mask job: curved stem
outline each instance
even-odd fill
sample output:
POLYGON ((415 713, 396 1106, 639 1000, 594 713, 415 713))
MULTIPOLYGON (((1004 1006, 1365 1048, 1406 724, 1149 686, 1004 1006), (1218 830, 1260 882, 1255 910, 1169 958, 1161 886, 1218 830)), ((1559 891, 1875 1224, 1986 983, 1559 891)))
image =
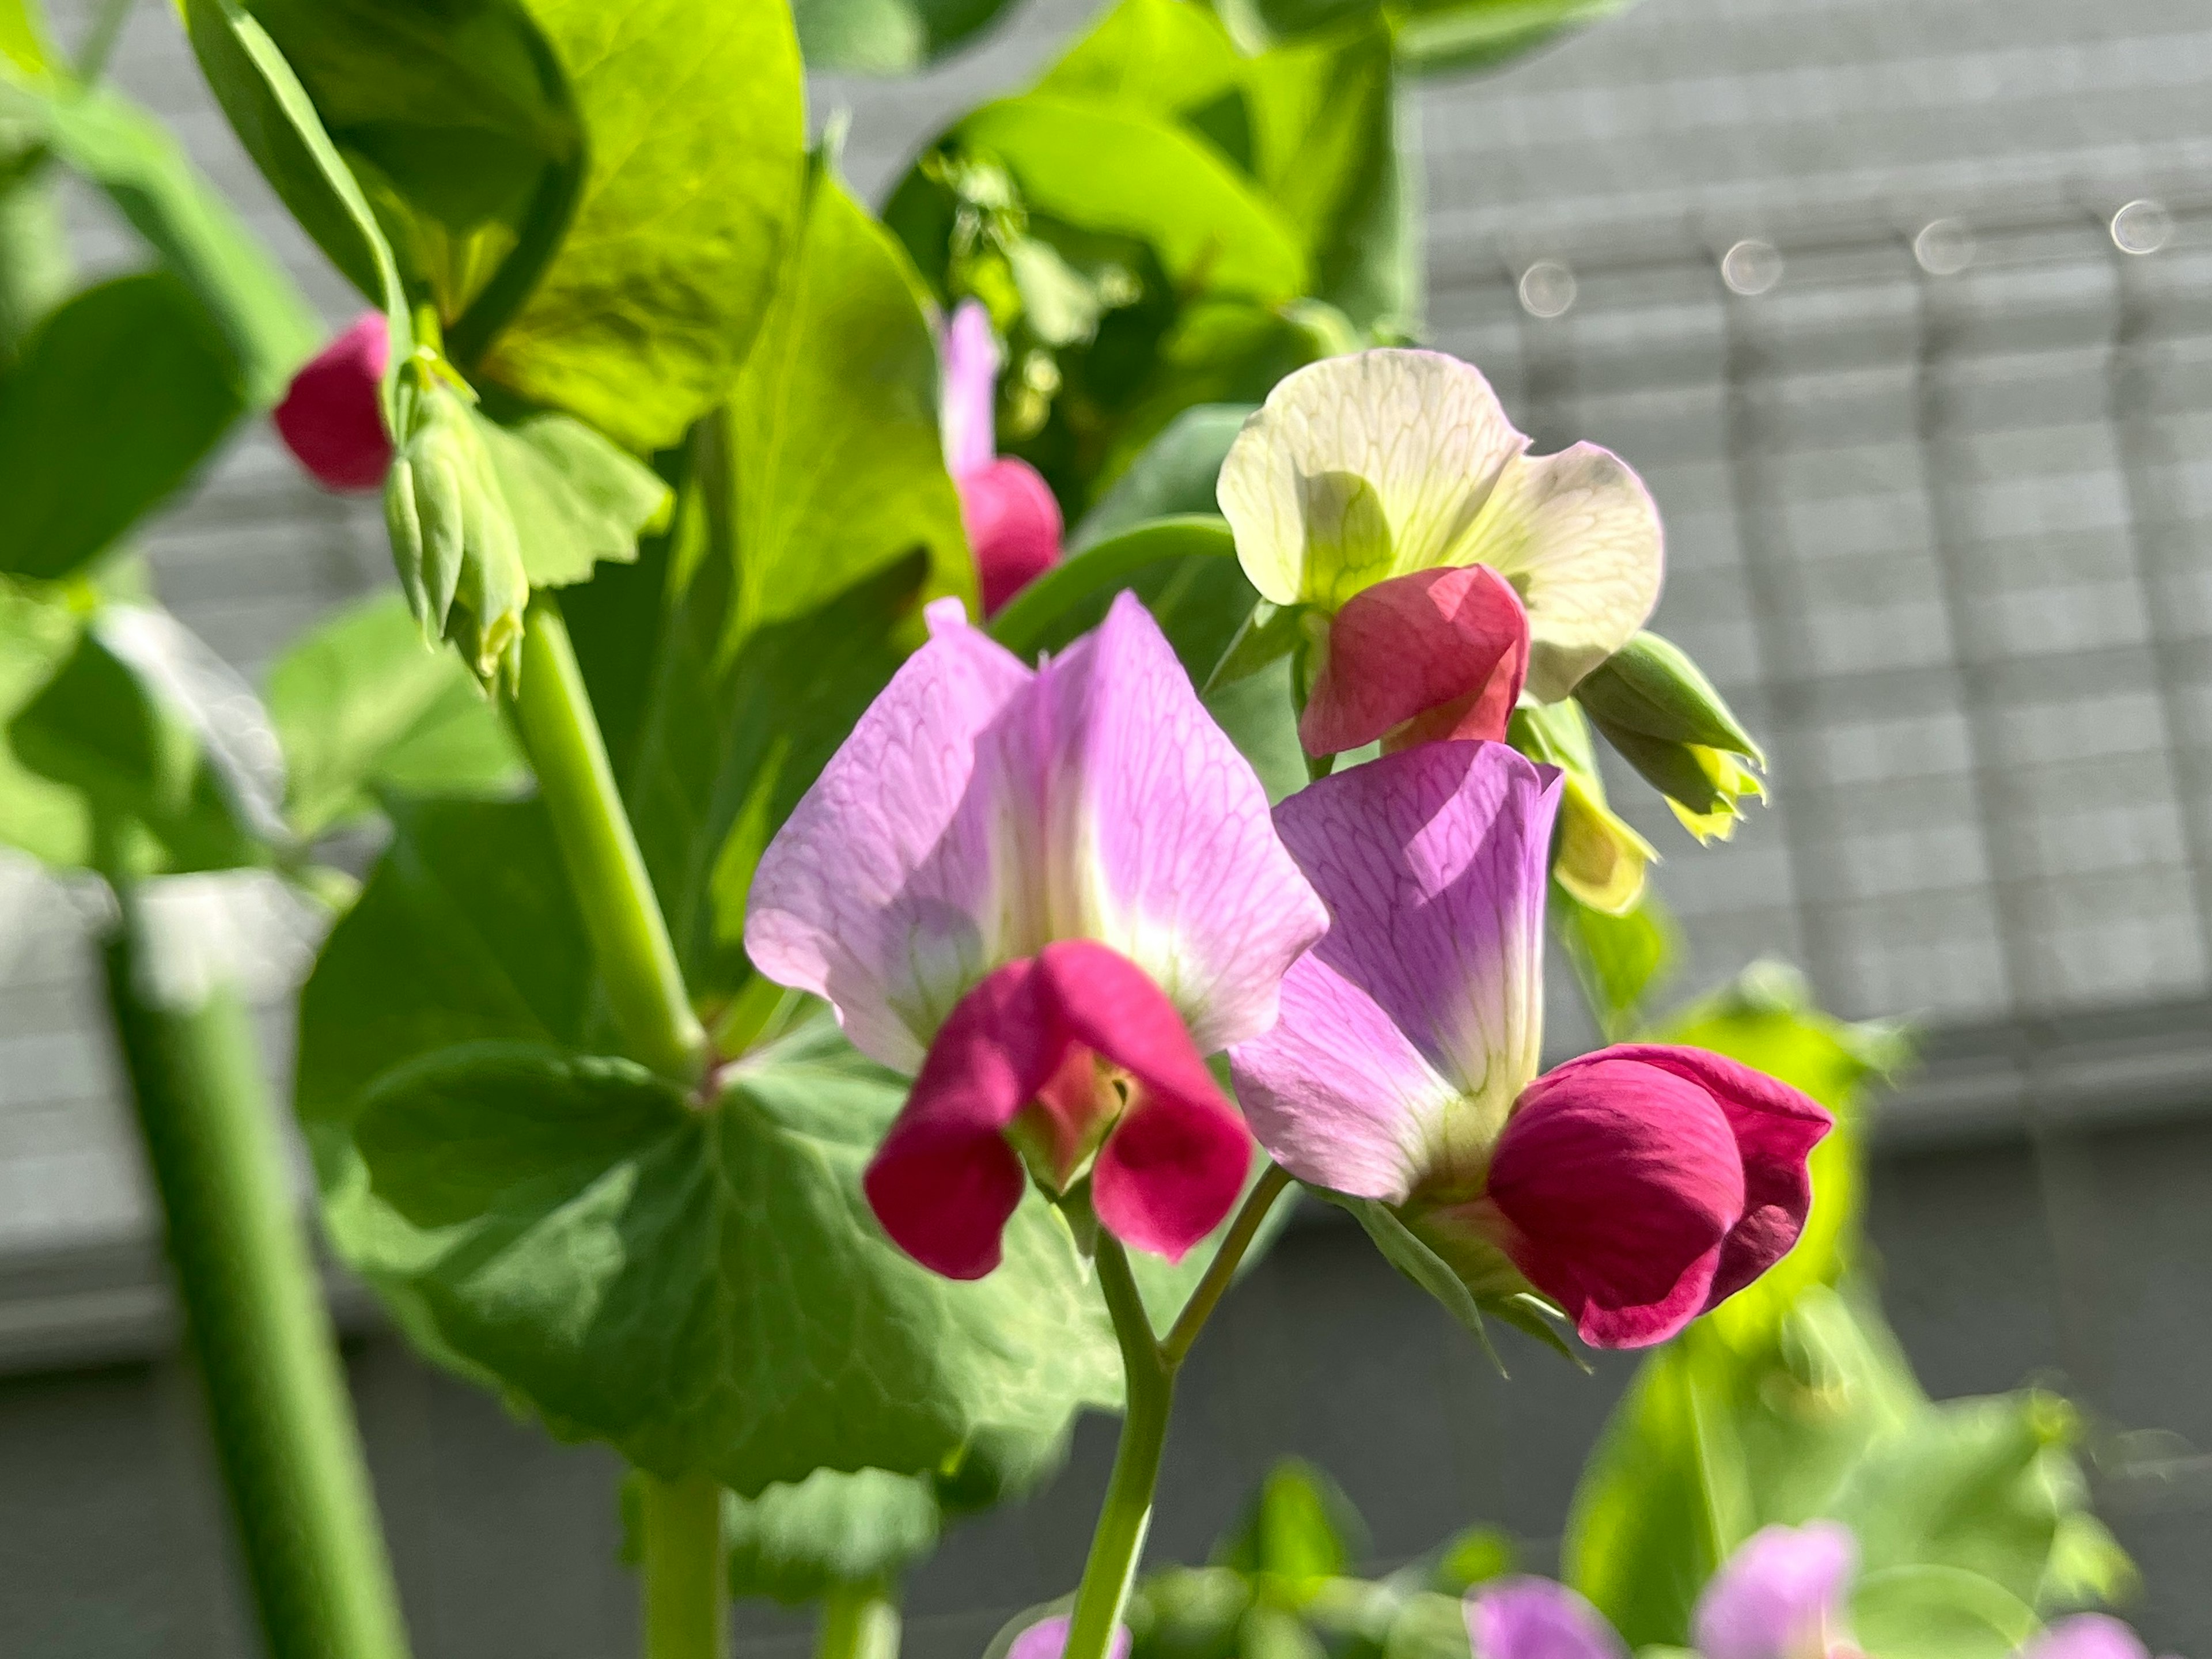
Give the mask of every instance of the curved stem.
POLYGON ((708 1040, 689 999, 669 932, 622 800, 566 627, 555 601, 542 594, 533 597, 527 614, 520 683, 512 704, 516 726, 538 781, 616 1023, 632 1059, 689 1086, 705 1069, 708 1040))
POLYGON ((695 1474, 672 1481, 641 1474, 643 1492, 641 1521, 644 1629, 644 1659, 726 1659, 728 1608, 720 1489, 710 1478, 695 1474))
POLYGON ((1179 1366, 1236 1273, 1265 1218, 1292 1179, 1279 1164, 1270 1162, 1245 1199, 1216 1254, 1159 1349, 1170 1367, 1179 1366))
POLYGON ((902 1622, 896 1600, 889 1585, 879 1577, 860 1581, 839 1581, 824 1595, 814 1659, 896 1659, 901 1646, 902 1622))
POLYGON ((1103 1231, 1097 1238, 1097 1269, 1124 1358, 1127 1393, 1124 1421, 1105 1503, 1100 1511, 1061 1659, 1105 1659, 1127 1603, 1148 1528, 1173 1398, 1175 1371, 1157 1342, 1120 1243, 1103 1231))

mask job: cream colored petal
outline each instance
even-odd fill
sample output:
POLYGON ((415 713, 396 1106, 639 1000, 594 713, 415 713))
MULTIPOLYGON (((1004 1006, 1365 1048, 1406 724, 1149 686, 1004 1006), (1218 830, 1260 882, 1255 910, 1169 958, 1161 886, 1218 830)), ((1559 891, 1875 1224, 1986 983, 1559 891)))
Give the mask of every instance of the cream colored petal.
POLYGON ((1529 441, 1512 428, 1486 379, 1474 368, 1439 352, 1376 349, 1316 362, 1284 379, 1243 427, 1224 463, 1216 492, 1248 576, 1263 596, 1278 604, 1315 603, 1333 607, 1376 580, 1439 564, 1471 562, 1450 556, 1474 526, 1501 475, 1529 441))
POLYGON ((1583 442, 1552 456, 1514 458, 1449 562, 1487 564, 1507 578, 1521 596, 1529 616, 1532 650, 1526 690, 1540 702, 1553 702, 1569 695, 1581 678, 1633 639, 1656 606, 1663 571, 1663 535, 1656 504, 1635 473, 1608 451, 1583 442))

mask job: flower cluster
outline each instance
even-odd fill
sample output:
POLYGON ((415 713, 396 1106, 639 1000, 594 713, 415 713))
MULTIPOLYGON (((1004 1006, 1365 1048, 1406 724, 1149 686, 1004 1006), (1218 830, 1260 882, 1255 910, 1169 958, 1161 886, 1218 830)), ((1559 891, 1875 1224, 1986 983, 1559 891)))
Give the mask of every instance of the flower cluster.
MULTIPOLYGON (((1856 1568, 1856 1545, 1849 1528, 1832 1522, 1815 1521, 1799 1528, 1769 1526, 1746 1540, 1707 1584, 1693 1612, 1691 1631, 1696 1659, 1865 1659, 1852 1639, 1850 1603, 1856 1568)), ((1627 1648, 1599 1613, 1574 1591, 1547 1579, 1516 1577, 1470 1595, 1466 1608, 1473 1659, 1627 1659, 1627 1648)), ((2143 1644, 2126 1626, 2106 1615, 2087 1614, 2063 1620, 2028 1641, 2015 1659, 2150 1659, 2143 1644)))
MULTIPOLYGON (((986 1274, 1027 1181, 1060 1199, 1083 1191, 1099 1224, 1124 1243, 1177 1259, 1224 1220, 1248 1176, 1253 1138, 1289 1172, 1324 1192, 1384 1204, 1481 1299, 1540 1294, 1598 1346, 1656 1343, 1756 1278, 1796 1242, 1811 1200, 1806 1159, 1831 1119, 1797 1091, 1710 1052, 1650 1044, 1609 1048, 1539 1076, 1544 898, 1565 777, 1501 741, 1517 703, 1562 697, 1636 637, 1658 590, 1659 525, 1644 489, 1613 456, 1586 446, 1533 460, 1475 371, 1433 353, 1376 351, 1294 374, 1246 427, 1221 477, 1241 559, 1271 601, 1311 607, 1316 670, 1300 730, 1316 753, 1382 739, 1382 757, 1322 778, 1271 812, 1255 771, 1209 716, 1150 613, 1124 592, 1096 632, 1032 671, 943 601, 930 612, 931 640, 895 677, 765 853, 752 890, 745 945, 763 974, 827 999, 860 1049, 915 1077, 909 1099, 866 1172, 867 1197, 892 1240, 945 1275, 986 1274), (1226 1050, 1235 1103, 1205 1060, 1226 1050)), ((988 335, 965 313, 952 320, 947 416, 956 473, 972 478, 988 450, 988 335)))

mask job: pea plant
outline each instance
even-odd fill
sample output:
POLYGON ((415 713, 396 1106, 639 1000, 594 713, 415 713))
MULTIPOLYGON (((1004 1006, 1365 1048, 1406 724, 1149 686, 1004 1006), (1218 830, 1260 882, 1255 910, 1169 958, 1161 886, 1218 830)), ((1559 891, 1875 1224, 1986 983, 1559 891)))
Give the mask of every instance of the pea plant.
MULTIPOLYGON (((1094 1659, 1158 1636, 1172 1591, 1139 1582, 1179 1370, 1298 1192, 1339 1208, 1486 1347, 1501 1322, 1571 1364, 1583 1348, 1662 1348, 1579 1509, 1576 1589, 1492 1585, 1444 1638, 1494 1659, 1614 1650, 1594 1601, 1640 1643, 1701 1641, 1710 1659, 1845 1651, 1836 1515, 1764 1494, 1769 1463, 1700 1504, 1695 1559, 1667 1558, 1644 1480, 1704 1430, 1697 1391, 1735 1386, 1698 1355, 1758 1346, 1837 1286, 1850 1182, 1835 1088, 1712 1018, 1645 1030, 1642 1006, 1668 942, 1645 842, 1607 802, 1601 744, 1702 841, 1724 840, 1762 789, 1763 752, 1694 662, 1648 628, 1664 576, 1661 515, 1629 462, 1590 442, 1536 456, 1479 368, 1423 346, 1419 195, 1404 91, 1419 75, 1489 69, 1609 9, 1603 1, 1118 0, 1032 85, 967 112, 925 147, 878 215, 841 178, 836 121, 810 143, 805 69, 914 70, 989 24, 988 1, 181 0, 189 46, 236 134, 283 204, 369 308, 318 351, 297 300, 152 128, 54 53, 17 0, 0 11, 3 112, 32 153, 106 184, 168 266, 71 299, 7 348, 0 462, 43 515, 3 529, 10 785, 0 833, 114 894, 110 984, 272 1651, 391 1659, 406 1643, 223 962, 204 872, 249 869, 314 898, 330 923, 301 997, 295 1091, 330 1245, 418 1350, 567 1438, 619 1451, 649 1659, 724 1653, 733 1595, 818 1601, 831 1659, 896 1650, 897 1580, 960 1515, 1026 1494, 1054 1473, 1079 1412, 1121 1414, 1114 1474, 1070 1596, 1009 1628, 1022 1659, 1094 1659), (258 699, 145 601, 120 538, 253 408, 325 487, 380 497, 397 583, 286 653, 258 699), (1574 957, 1610 1046, 1541 1070, 1547 932, 1574 957), (1817 1623, 1730 1648, 1727 1607, 1791 1574, 1826 1583, 1817 1623), (71 436, 120 399, 147 432, 106 447, 71 436)), ((1989 1574, 1936 1575, 1912 1601, 2009 1652, 2054 1600, 1987 1618, 1989 1574)), ((1861 1598, 1883 1659, 1919 1659, 1908 1618, 1861 1598)), ((2118 1553, 2077 1528, 2078 1583, 2110 1589, 2118 1553)))

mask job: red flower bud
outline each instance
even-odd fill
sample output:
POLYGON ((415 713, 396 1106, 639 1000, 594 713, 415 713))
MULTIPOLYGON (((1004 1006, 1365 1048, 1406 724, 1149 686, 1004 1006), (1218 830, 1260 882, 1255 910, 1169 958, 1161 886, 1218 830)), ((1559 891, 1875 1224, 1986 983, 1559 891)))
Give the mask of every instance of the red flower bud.
POLYGON ((386 320, 380 312, 365 313, 299 371, 271 418, 288 447, 319 483, 333 491, 362 491, 380 488, 392 460, 392 446, 384 423, 378 392, 390 359, 391 343, 386 320))

